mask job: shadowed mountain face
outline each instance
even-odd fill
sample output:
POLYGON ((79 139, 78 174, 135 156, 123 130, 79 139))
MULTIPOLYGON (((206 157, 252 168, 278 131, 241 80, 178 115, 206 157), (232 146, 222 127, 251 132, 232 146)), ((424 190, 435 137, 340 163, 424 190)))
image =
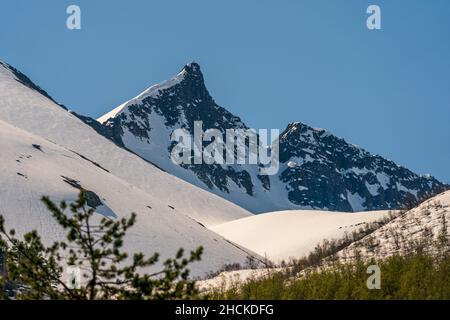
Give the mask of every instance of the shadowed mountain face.
POLYGON ((398 208, 410 201, 416 201, 445 188, 444 184, 429 176, 420 176, 379 156, 374 155, 335 136, 324 130, 315 129, 301 123, 292 123, 280 134, 280 169, 277 175, 269 176, 261 176, 258 165, 193 165, 175 165, 169 158, 175 143, 171 141, 170 136, 174 129, 183 128, 193 135, 194 131, 194 121, 203 121, 203 130, 212 128, 217 129, 225 135, 225 129, 248 129, 239 117, 235 116, 217 104, 208 92, 199 65, 193 62, 184 67, 178 75, 167 81, 151 87, 135 98, 125 103, 99 119, 108 132, 113 132, 115 141, 120 139, 119 143, 167 171, 189 182, 211 191, 254 212, 299 208, 316 208, 341 211, 353 211, 398 208))
POLYGON ((372 154, 333 135, 324 130, 315 129, 300 123, 294 123, 289 125, 281 136, 280 143, 280 161, 288 164, 288 168, 280 174, 280 179, 290 187, 289 200, 300 205, 307 205, 313 203, 314 206, 332 208, 339 211, 355 211, 398 208, 409 202, 424 198, 431 194, 444 190, 445 186, 431 176, 420 176, 403 167, 397 165, 393 162, 372 154))

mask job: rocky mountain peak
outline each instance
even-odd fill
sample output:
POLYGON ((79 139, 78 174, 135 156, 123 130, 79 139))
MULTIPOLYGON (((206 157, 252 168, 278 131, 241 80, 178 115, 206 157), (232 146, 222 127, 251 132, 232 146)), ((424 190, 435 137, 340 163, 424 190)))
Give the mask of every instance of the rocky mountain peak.
POLYGON ((203 75, 201 71, 201 68, 199 64, 195 62, 190 62, 183 67, 182 71, 183 71, 187 74, 193 77, 203 77, 203 75))
POLYGON ((400 208, 405 203, 411 200, 417 201, 429 194, 441 190, 444 185, 433 178, 424 178, 390 161, 351 144, 323 129, 315 128, 300 122, 291 122, 280 136, 279 152, 280 169, 277 175, 269 177, 259 175, 257 168, 251 165, 187 164, 176 165, 171 162, 170 155, 175 144, 171 139, 171 134, 175 129, 182 128, 193 134, 195 121, 201 121, 204 130, 211 128, 217 129, 223 134, 229 129, 246 129, 247 127, 241 119, 216 103, 207 90, 199 64, 193 62, 184 66, 176 76, 169 80, 151 87, 140 95, 120 107, 120 113, 114 111, 102 117, 105 130, 112 140, 132 151, 161 168, 191 183, 208 190, 254 212, 307 208, 344 211, 355 211, 400 208))
POLYGON ((204 78, 199 64, 192 62, 183 67, 182 71, 176 76, 180 80, 177 84, 179 88, 173 88, 179 92, 177 93, 182 95, 185 101, 191 100, 195 102, 206 100, 207 101, 212 100, 206 87, 204 78))

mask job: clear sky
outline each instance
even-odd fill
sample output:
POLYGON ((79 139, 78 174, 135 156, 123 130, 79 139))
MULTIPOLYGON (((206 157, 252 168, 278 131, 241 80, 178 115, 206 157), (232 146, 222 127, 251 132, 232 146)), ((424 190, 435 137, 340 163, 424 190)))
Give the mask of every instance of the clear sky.
POLYGON ((386 157, 419 173, 429 173, 446 182, 450 182, 450 0, 398 0, 394 1, 372 0, 318 0, 300 1, 232 0, 222 1, 200 0, 130 0, 126 1, 86 0, 0 0, 0 58, 21 70, 63 104, 80 113, 97 117, 136 95, 148 86, 171 77, 186 63, 194 60, 201 65, 209 91, 218 103, 237 115, 253 128, 285 128, 290 121, 299 121, 329 130, 335 134, 372 152, 386 157), (378 4, 382 11, 382 31, 369 31, 366 27, 366 10, 369 4, 378 4), (71 4, 80 5, 82 14, 82 29, 69 31, 66 27, 66 7, 71 4))

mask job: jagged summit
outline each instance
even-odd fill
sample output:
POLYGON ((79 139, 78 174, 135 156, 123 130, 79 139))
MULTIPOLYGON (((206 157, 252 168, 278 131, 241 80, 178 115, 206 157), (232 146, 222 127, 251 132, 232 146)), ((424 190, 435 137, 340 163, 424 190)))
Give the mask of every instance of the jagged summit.
POLYGON ((195 93, 199 95, 199 98, 208 98, 205 96, 209 96, 209 93, 207 91, 203 75, 201 71, 200 65, 195 62, 191 62, 183 67, 182 72, 178 75, 182 74, 183 78, 181 82, 185 89, 185 94, 195 93))
POLYGON ((282 137, 297 131, 299 130, 302 124, 303 123, 297 122, 290 122, 285 129, 281 134, 282 137))
POLYGON ((203 75, 201 71, 201 68, 199 64, 193 61, 184 66, 182 70, 183 71, 184 71, 188 74, 194 76, 199 76, 203 77, 203 75))
MULTIPOLYGON (((169 97, 179 97, 185 101, 192 101, 191 105, 194 105, 200 101, 213 101, 207 90, 205 85, 203 76, 199 64, 192 62, 184 66, 179 73, 170 79, 155 85, 153 85, 132 99, 127 101, 103 116, 97 119, 100 123, 104 123, 111 119, 119 116, 131 107, 133 109, 140 105, 148 105, 152 104, 153 99, 168 97, 172 102, 174 100, 169 97)), ((181 103, 182 101, 177 101, 181 103)))
POLYGON ((177 79, 180 81, 195 81, 204 82, 204 80, 200 65, 197 63, 193 61, 185 65, 184 66, 177 75, 172 78, 173 79, 177 79))

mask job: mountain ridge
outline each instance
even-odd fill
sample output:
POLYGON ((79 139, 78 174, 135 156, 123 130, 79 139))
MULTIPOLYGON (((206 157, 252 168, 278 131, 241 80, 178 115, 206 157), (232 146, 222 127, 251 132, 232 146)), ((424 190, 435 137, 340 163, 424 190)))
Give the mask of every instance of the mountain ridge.
POLYGON ((444 189, 446 185, 431 177, 421 176, 380 156, 371 154, 362 148, 353 145, 323 129, 316 129, 299 122, 291 122, 280 135, 280 172, 276 177, 260 175, 258 166, 214 165, 185 165, 175 166, 168 160, 174 145, 170 139, 170 133, 177 129, 186 129, 192 136, 194 121, 202 121, 204 128, 216 128, 223 134, 228 129, 248 129, 247 125, 238 117, 216 103, 207 90, 199 65, 195 63, 184 67, 175 77, 158 85, 152 86, 136 97, 120 105, 120 112, 116 112, 117 108, 98 119, 102 124, 118 134, 124 146, 167 171, 191 183, 225 198, 255 213, 291 209, 320 209, 336 211, 350 211, 396 209, 411 201, 418 201, 428 195, 444 189), (333 181, 324 182, 327 177, 333 181))
MULTIPOLYGON (((217 128, 223 133, 228 129, 248 129, 247 125, 238 117, 216 103, 208 92, 200 66, 193 62, 183 67, 174 77, 159 84, 151 86, 132 99, 122 104, 98 120, 69 111, 73 115, 118 146, 134 154, 158 168, 207 191, 211 192, 255 213, 293 209, 318 209, 349 212, 369 210, 397 209, 406 203, 417 202, 431 194, 444 190, 447 186, 430 176, 419 175, 380 156, 375 155, 338 137, 323 129, 316 129, 300 122, 291 122, 280 135, 280 171, 276 177, 260 175, 259 166, 219 165, 174 165, 169 159, 173 144, 169 137, 173 130, 182 128, 193 134, 193 121, 202 121, 206 128, 217 128)), ((58 104, 44 91, 19 71, 2 62, 3 67, 11 72, 18 82, 37 92, 66 110, 64 106, 58 104)))

